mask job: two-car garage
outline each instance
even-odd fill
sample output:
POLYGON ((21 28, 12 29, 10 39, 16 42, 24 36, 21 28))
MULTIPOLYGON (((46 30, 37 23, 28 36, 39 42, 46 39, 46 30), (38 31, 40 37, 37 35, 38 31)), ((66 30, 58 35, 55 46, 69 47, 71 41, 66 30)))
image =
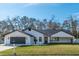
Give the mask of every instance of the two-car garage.
POLYGON ((10 44, 14 44, 12 43, 19 44, 25 44, 26 40, 25 42, 25 37, 10 37, 10 44))
POLYGON ((4 42, 4 44, 11 44, 15 43, 16 44, 20 44, 31 45, 32 43, 32 38, 33 36, 29 34, 25 33, 21 31, 15 30, 17 31, 14 31, 5 35, 4 42))

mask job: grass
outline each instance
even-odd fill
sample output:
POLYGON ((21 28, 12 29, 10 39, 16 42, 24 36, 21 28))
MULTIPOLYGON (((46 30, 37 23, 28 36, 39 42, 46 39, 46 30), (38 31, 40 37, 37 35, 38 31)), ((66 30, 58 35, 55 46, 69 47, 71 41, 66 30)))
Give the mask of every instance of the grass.
MULTIPOLYGON (((20 56, 33 55, 42 55, 40 56, 45 55, 79 55, 79 44, 54 44, 50 45, 38 46, 21 46, 16 48, 16 54, 20 56)), ((12 55, 12 51, 14 50, 10 49, 5 51, 0 52, 0 55, 4 55, 3 56, 7 55, 8 57, 8 55, 12 55)))

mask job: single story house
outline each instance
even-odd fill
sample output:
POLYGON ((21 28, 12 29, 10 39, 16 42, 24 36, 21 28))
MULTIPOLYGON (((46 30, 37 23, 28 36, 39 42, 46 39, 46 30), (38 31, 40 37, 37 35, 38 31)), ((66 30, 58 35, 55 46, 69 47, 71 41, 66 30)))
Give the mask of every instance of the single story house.
POLYGON ((22 31, 20 31, 16 30, 9 33, 5 34, 4 39, 4 44, 6 45, 7 44, 11 44, 15 43, 16 44, 29 45, 36 45, 34 44, 38 45, 41 45, 51 43, 73 43, 74 37, 69 31, 63 30, 54 30, 50 29, 44 30, 38 30, 30 29, 26 29, 22 31))

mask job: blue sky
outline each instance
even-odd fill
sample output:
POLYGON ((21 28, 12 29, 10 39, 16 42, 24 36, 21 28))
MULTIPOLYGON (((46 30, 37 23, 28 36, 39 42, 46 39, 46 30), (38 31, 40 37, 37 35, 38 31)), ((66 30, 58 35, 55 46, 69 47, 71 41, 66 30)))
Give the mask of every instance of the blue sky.
POLYGON ((76 3, 74 4, 75 3, 71 4, 71 3, 69 4, 65 3, 67 4, 62 3, 64 4, 60 3, 51 3, 53 4, 49 3, 46 4, 42 3, 44 4, 40 3, 41 4, 37 3, 36 4, 34 3, 18 3, 20 4, 16 3, 11 3, 7 4, 8 3, 4 4, 0 4, 0 20, 6 19, 7 17, 8 16, 12 18, 12 17, 19 16, 25 16, 32 17, 36 18, 40 20, 45 19, 45 18, 49 20, 50 18, 51 20, 52 15, 55 15, 55 21, 63 23, 62 22, 65 20, 67 20, 65 19, 71 15, 75 15, 79 17, 78 14, 79 16, 79 4, 76 3))

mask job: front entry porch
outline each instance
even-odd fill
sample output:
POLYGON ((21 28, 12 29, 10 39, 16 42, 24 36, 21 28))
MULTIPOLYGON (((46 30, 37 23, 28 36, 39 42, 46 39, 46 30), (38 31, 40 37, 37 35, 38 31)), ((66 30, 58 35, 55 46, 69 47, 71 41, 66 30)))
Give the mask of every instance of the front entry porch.
POLYGON ((73 43, 73 38, 69 37, 51 37, 50 42, 51 43, 73 43))

